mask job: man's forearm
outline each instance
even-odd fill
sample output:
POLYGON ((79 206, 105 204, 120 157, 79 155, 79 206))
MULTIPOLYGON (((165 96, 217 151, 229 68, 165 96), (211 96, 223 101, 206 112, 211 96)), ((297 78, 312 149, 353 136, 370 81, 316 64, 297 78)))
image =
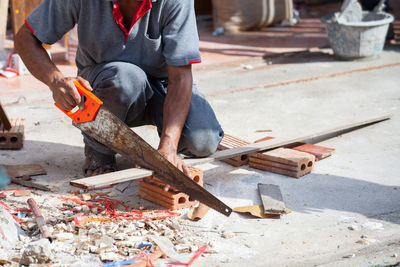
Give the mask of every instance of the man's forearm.
POLYGON ((63 76, 59 70, 51 60, 47 53, 38 39, 34 36, 26 25, 23 25, 17 34, 15 40, 15 48, 17 52, 21 57, 24 63, 33 76, 44 83, 50 87, 58 79, 62 78, 63 76))
POLYGON ((169 67, 168 71, 169 79, 166 100, 165 98, 163 117, 163 126, 159 148, 163 150, 167 150, 176 154, 177 151, 179 140, 189 111, 192 93, 192 87, 193 81, 192 77, 191 66, 183 66, 181 67, 169 67))

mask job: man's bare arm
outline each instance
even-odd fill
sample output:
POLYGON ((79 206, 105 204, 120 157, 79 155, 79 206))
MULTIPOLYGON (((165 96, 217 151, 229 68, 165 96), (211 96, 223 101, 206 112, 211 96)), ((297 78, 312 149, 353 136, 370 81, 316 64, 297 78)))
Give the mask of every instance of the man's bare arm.
POLYGON ((15 37, 15 48, 17 52, 21 57, 29 71, 33 74, 33 76, 47 85, 53 93, 53 97, 56 103, 65 109, 70 110, 81 102, 80 96, 73 84, 73 80, 80 80, 84 85, 90 89, 90 84, 84 79, 79 77, 75 78, 69 77, 65 77, 51 60, 41 43, 32 33, 26 25, 24 24, 15 37))
POLYGON ((180 137, 189 111, 192 93, 193 80, 192 75, 191 65, 185 66, 168 66, 168 87, 163 112, 163 127, 158 151, 172 163, 189 176, 190 172, 187 167, 183 162, 182 159, 177 156, 177 150, 180 137))

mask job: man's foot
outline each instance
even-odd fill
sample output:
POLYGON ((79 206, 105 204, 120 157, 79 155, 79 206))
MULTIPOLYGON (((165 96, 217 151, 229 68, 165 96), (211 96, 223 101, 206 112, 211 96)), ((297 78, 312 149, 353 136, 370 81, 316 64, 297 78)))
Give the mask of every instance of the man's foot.
POLYGON ((103 154, 87 146, 85 146, 85 156, 86 156, 84 168, 83 167, 85 177, 98 175, 101 174, 108 173, 116 171, 116 167, 115 156, 113 155, 103 154))

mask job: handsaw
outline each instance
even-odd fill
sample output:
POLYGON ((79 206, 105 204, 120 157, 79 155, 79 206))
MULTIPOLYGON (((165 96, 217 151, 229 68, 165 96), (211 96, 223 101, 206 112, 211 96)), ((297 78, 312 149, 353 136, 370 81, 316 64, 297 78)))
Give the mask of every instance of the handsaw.
POLYGON ((104 107, 102 105, 102 101, 87 89, 78 81, 73 82, 81 96, 84 96, 85 100, 83 109, 72 110, 66 111, 56 104, 54 104, 73 120, 73 125, 91 137, 118 153, 125 156, 135 163, 146 169, 153 170, 157 176, 166 183, 183 192, 202 203, 227 216, 231 215, 232 209, 187 176, 167 160, 156 150, 146 142, 117 117, 104 107))

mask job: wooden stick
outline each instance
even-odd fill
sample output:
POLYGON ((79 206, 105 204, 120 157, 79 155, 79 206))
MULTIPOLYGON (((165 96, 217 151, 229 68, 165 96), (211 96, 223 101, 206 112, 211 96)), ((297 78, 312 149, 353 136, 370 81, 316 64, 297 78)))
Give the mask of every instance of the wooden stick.
POLYGON ((252 153, 265 151, 287 145, 293 143, 300 142, 305 140, 312 139, 322 138, 327 135, 340 134, 351 131, 362 126, 366 126, 371 124, 390 119, 392 115, 382 115, 358 121, 352 122, 346 124, 323 130, 316 132, 312 132, 299 137, 294 137, 286 139, 275 138, 270 140, 257 143, 253 143, 249 145, 216 152, 212 156, 205 158, 184 160, 187 165, 194 165, 212 162, 217 160, 221 160, 234 157, 252 153))

